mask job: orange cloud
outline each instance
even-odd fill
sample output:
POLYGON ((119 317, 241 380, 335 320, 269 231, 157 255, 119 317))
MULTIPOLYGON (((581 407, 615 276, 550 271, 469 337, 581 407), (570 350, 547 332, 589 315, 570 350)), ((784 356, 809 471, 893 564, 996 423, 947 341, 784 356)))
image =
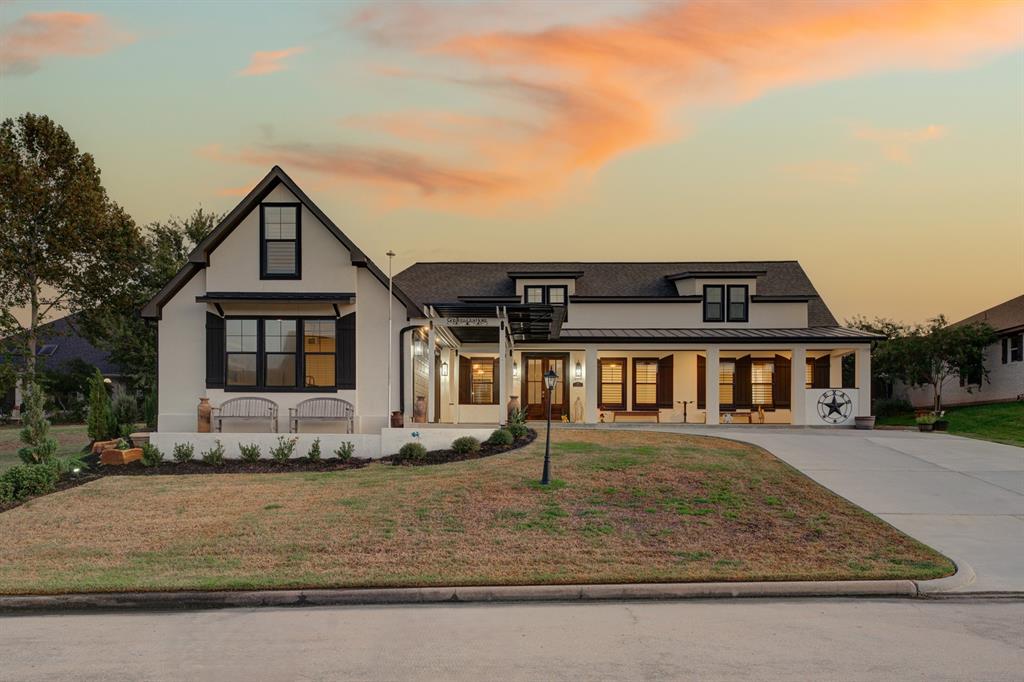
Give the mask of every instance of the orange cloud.
POLYGON ((298 46, 285 49, 272 51, 258 51, 253 53, 247 66, 238 72, 239 75, 248 76, 264 75, 284 70, 286 66, 283 61, 288 58, 307 51, 306 47, 298 46))
POLYGON ((61 56, 90 56, 104 53, 135 40, 133 36, 113 28, 105 18, 97 14, 70 12, 29 13, 0 30, 0 74, 29 74, 39 69, 43 61, 49 58, 61 56))
MULTIPOLYGON (((292 164, 329 177, 360 180, 379 185, 387 191, 462 208, 471 203, 490 205, 497 199, 538 197, 553 194, 579 175, 591 173, 626 152, 678 136, 672 117, 695 106, 734 105, 777 89, 894 68, 954 68, 1023 43, 1024 4, 999 2, 805 2, 800 0, 732 2, 697 0, 648 6, 636 17, 533 30, 487 31, 475 28, 450 5, 379 4, 358 22, 384 45, 405 45, 433 69, 445 68, 444 75, 428 77, 469 88, 485 96, 498 113, 421 117, 414 113, 366 115, 350 122, 394 138, 394 143, 380 146, 301 143, 248 150, 237 157, 292 164), (451 22, 438 21, 438 13, 452 18, 451 22)), ((839 170, 837 177, 855 178, 852 169, 839 170)))
POLYGON ((918 129, 881 129, 865 126, 861 126, 854 129, 854 136, 859 139, 876 143, 880 148, 884 156, 891 161, 905 163, 910 161, 910 151, 912 147, 947 136, 948 129, 940 125, 929 125, 918 129))

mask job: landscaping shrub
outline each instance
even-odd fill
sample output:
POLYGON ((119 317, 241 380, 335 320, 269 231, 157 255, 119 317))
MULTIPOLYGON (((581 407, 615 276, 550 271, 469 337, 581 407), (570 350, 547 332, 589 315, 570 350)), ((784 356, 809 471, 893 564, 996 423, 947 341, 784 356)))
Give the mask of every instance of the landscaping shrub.
POLYGON ((253 443, 249 444, 239 444, 239 448, 242 460, 248 462, 255 462, 259 460, 262 455, 260 447, 258 444, 253 443))
POLYGON ((223 465, 224 461, 225 450, 218 438, 215 442, 215 446, 202 454, 202 461, 208 465, 217 466, 223 465))
POLYGON ((525 425, 527 418, 527 414, 525 408, 518 408, 510 411, 508 416, 510 425, 514 424, 525 425))
POLYGON ((89 438, 93 441, 105 440, 116 434, 110 431, 110 425, 113 420, 109 396, 101 373, 97 368, 89 381, 89 402, 87 420, 87 431, 89 438))
POLYGON ((32 380, 26 383, 26 391, 24 401, 25 408, 22 418, 23 427, 20 432, 20 441, 26 445, 18 451, 20 459, 26 464, 35 464, 52 461, 56 453, 58 446, 57 441, 49 435, 50 422, 46 419, 44 410, 45 398, 41 386, 32 380))
POLYGON ((887 398, 874 401, 873 414, 878 417, 888 417, 897 416, 905 414, 911 414, 915 411, 913 407, 907 400, 896 398, 887 398))
POLYGON ((427 453, 425 446, 418 442, 410 442, 402 446, 399 451, 399 457, 403 460, 420 461, 425 460, 427 453))
POLYGON ((518 440, 525 437, 529 431, 527 425, 520 423, 510 423, 508 426, 508 430, 512 435, 515 440, 518 440))
POLYGON ((142 409, 143 419, 147 428, 154 430, 157 426, 158 404, 157 399, 157 392, 155 388, 149 390, 145 396, 142 409))
POLYGON ((0 503, 9 503, 21 500, 31 496, 53 492, 59 479, 59 471, 57 466, 51 462, 46 463, 17 465, 0 474, 0 503))
POLYGON ((477 438, 470 436, 464 436, 455 439, 452 443, 451 448, 453 451, 459 454, 466 454, 479 451, 481 446, 480 442, 477 438))
POLYGON ((194 446, 190 443, 176 443, 173 448, 172 452, 172 456, 175 461, 182 464, 190 462, 194 456, 194 446))
POLYGON ((488 440, 488 443, 494 446, 506 446, 511 445, 514 441, 514 437, 510 430, 506 429, 496 429, 491 435, 488 440))
POLYGON ((335 449, 334 453, 337 458, 343 462, 348 462, 352 457, 354 453, 354 446, 352 442, 348 441, 344 441, 335 449))
POLYGON ((296 447, 298 438, 287 438, 281 435, 278 439, 278 443, 275 447, 271 449, 271 454, 274 460, 280 463, 288 461, 292 456, 296 447))
POLYGON ((147 442, 141 446, 142 452, 141 461, 144 466, 151 467, 161 464, 163 460, 163 453, 154 445, 147 442))
POLYGON ((321 461, 321 448, 320 439, 316 438, 307 454, 308 460, 312 462, 321 461))
POLYGON ((113 421, 117 426, 117 435, 123 435, 126 430, 129 435, 134 429, 135 425, 139 420, 139 411, 137 402, 135 397, 119 386, 115 388, 113 397, 111 403, 111 410, 113 421))

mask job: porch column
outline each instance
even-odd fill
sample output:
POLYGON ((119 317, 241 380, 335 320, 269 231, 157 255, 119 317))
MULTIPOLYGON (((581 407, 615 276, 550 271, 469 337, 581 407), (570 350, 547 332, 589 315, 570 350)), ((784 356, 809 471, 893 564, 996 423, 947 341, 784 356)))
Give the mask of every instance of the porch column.
POLYGON ((584 423, 593 424, 598 422, 598 387, 600 380, 596 347, 586 347, 585 352, 585 377, 584 423))
POLYGON ((414 331, 411 331, 401 335, 399 352, 405 354, 404 371, 403 369, 404 381, 404 394, 403 399, 404 423, 407 425, 411 424, 414 410, 414 389, 413 384, 414 370, 413 368, 414 360, 412 351, 414 331), (408 345, 406 345, 406 339, 408 339, 408 345))
POLYGON ((458 424, 460 420, 460 411, 459 388, 461 379, 460 374, 459 350, 453 349, 451 356, 451 361, 449 371, 451 383, 450 384, 450 402, 452 403, 451 416, 452 423, 458 424))
POLYGON ((716 346, 707 348, 705 385, 706 411, 706 426, 718 426, 720 422, 720 395, 719 391, 720 349, 716 346))
POLYGON ((869 416, 871 413, 871 363, 870 346, 866 345, 856 349, 855 354, 856 386, 858 390, 858 397, 857 416, 869 416))
POLYGON ((843 378, 842 368, 844 355, 842 352, 836 353, 834 352, 830 354, 830 369, 829 388, 842 388, 843 378))
POLYGON ((503 426, 507 424, 507 406, 509 398, 508 361, 508 354, 506 340, 506 334, 505 323, 503 320, 498 327, 499 337, 498 349, 499 355, 499 424, 503 426))
POLYGON ((426 420, 429 423, 435 422, 435 395, 437 378, 436 373, 436 357, 435 353, 436 341, 436 332, 433 323, 431 323, 428 332, 427 348, 428 366, 428 388, 426 406, 427 411, 426 420))
POLYGON ((806 349, 802 346, 792 348, 791 371, 791 425, 806 425, 806 349))

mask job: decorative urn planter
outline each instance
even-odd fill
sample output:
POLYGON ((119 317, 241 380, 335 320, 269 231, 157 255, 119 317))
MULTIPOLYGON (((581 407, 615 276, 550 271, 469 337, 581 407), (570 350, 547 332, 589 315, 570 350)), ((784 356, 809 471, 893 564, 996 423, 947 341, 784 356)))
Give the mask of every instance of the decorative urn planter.
POLYGON ((512 395, 509 399, 507 406, 507 416, 510 422, 511 421, 513 412, 517 412, 521 409, 521 404, 518 396, 512 395))
POLYGON ((415 401, 413 412, 413 422, 418 423, 422 423, 426 422, 426 400, 424 396, 418 396, 415 401))
POLYGON ((390 419, 390 426, 393 428, 404 428, 404 414, 400 411, 396 410, 391 412, 390 419))
POLYGON ((875 416, 857 416, 855 419, 855 429, 870 430, 874 428, 875 424, 875 416))
POLYGON ((211 417, 212 409, 208 398, 200 397, 197 413, 197 432, 202 433, 211 433, 211 417))

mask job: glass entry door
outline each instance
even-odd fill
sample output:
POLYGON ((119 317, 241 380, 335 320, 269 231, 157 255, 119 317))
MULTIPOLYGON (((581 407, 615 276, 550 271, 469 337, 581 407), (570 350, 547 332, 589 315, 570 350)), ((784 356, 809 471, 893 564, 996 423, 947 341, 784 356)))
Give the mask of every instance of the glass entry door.
POLYGON ((568 386, 565 382, 565 375, 568 359, 568 354, 523 354, 523 361, 525 368, 525 399, 527 418, 531 420, 546 420, 549 394, 544 381, 544 374, 550 370, 554 371, 558 377, 554 388, 550 393, 552 397, 551 412, 552 420, 560 421, 562 416, 568 414, 568 386))

